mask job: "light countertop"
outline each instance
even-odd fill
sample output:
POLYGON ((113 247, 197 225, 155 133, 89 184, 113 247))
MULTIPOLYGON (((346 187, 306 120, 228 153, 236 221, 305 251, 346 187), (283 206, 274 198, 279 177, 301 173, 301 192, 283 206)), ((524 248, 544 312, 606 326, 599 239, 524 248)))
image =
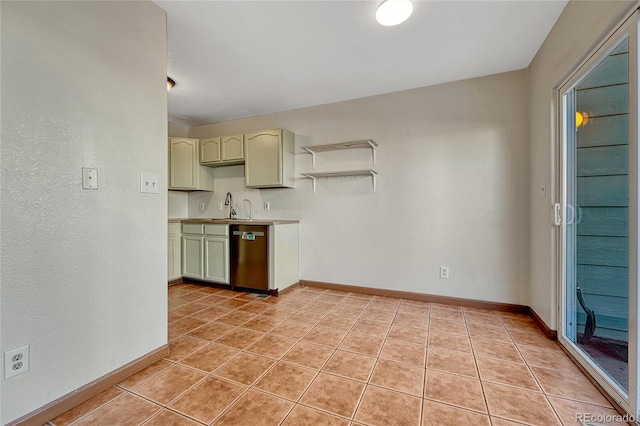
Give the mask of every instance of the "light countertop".
POLYGON ((273 219, 255 219, 251 220, 245 219, 233 219, 195 218, 193 219, 169 219, 169 223, 192 223, 215 224, 231 224, 254 225, 277 225, 299 223, 299 220, 273 219))

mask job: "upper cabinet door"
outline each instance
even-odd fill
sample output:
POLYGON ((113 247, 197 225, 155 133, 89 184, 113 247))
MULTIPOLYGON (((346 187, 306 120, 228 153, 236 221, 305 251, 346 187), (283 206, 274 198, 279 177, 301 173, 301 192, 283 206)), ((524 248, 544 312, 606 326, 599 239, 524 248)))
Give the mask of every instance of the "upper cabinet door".
POLYGON ((200 145, 200 160, 201 164, 212 167, 240 164, 244 162, 244 147, 242 134, 233 136, 225 136, 212 138, 202 139, 200 145))
POLYGON ((169 188, 175 188, 192 189, 197 187, 198 183, 198 176, 196 166, 198 163, 198 151, 199 147, 198 140, 185 138, 171 138, 169 146, 170 180, 169 188))
POLYGON ((279 186, 282 182, 281 132, 278 130, 264 131, 245 135, 246 147, 245 170, 246 186, 254 186, 258 187, 271 186, 279 186))
POLYGON ((197 190, 208 191, 213 191, 213 168, 200 165, 200 141, 197 139, 181 138, 169 138, 169 190, 176 190, 193 191, 197 190))
POLYGON ((244 159, 244 150, 243 135, 235 135, 233 136, 224 136, 221 138, 222 154, 222 161, 240 161, 244 159))
POLYGON ((213 162, 217 162, 221 161, 221 140, 220 136, 215 138, 204 139, 200 141, 201 157, 200 161, 204 164, 213 162))
POLYGON ((245 182, 247 187, 265 188, 274 187, 294 187, 294 134, 284 129, 276 129, 257 132, 244 135, 245 149, 245 182))

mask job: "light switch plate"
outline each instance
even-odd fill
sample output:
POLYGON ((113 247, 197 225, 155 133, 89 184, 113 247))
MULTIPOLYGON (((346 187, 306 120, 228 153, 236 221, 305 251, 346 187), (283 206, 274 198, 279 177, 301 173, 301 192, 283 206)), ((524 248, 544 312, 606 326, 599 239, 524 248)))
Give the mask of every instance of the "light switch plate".
POLYGON ((150 173, 140 173, 140 193, 148 193, 159 194, 159 182, 160 178, 159 175, 150 173))
POLYGON ((83 189, 98 189, 98 173, 97 169, 93 168, 82 168, 82 184, 83 189))

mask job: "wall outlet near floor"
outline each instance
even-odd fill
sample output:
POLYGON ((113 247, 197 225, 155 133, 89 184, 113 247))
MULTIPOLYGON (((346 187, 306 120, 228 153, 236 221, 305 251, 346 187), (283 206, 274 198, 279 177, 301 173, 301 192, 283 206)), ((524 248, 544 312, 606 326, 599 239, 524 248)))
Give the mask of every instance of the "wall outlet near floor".
POLYGON ((269 211, 270 209, 270 202, 264 202, 264 210, 269 211))
POLYGON ((204 204, 203 202, 199 204, 199 209, 202 213, 205 209, 205 202, 204 204))
POLYGON ((15 376, 29 371, 29 345, 27 345, 8 351, 4 352, 4 376, 5 380, 15 376))
POLYGON ((447 266, 440 266, 439 275, 441 279, 449 279, 449 267, 447 266))

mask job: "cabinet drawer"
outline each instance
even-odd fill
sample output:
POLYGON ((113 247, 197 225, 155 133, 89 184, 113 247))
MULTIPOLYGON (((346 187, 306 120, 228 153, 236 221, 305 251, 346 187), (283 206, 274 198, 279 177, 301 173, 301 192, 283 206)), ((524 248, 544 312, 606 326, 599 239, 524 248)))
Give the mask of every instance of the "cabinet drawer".
POLYGON ((191 234, 203 234, 203 227, 206 225, 200 224, 182 224, 182 232, 186 234, 186 233, 191 234))
POLYGON ((228 225, 224 224, 207 224, 209 225, 204 225, 204 234, 209 235, 215 235, 228 236, 228 225))
POLYGON ((169 223, 168 228, 168 233, 171 235, 180 234, 181 232, 181 224, 179 223, 169 223))

